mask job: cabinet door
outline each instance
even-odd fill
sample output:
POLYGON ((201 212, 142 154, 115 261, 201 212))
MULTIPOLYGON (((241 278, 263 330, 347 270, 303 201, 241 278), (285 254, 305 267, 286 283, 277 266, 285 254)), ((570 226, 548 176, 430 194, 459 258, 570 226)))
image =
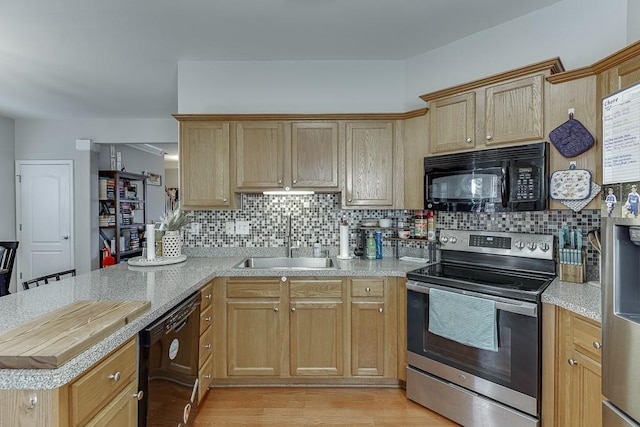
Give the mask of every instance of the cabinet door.
POLYGON ((282 123, 276 122, 241 122, 236 124, 236 175, 237 179, 236 188, 241 190, 254 189, 277 188, 283 186, 285 181, 284 170, 284 128, 282 123))
POLYGON ((344 303, 333 301, 300 301, 291 303, 290 307, 290 367, 292 376, 342 376, 344 355, 343 346, 343 332, 344 328, 343 315, 344 303))
POLYGON ((281 332, 280 309, 279 301, 227 301, 227 368, 229 376, 280 376, 280 354, 281 332))
POLYGON ((188 209, 199 209, 219 207, 232 207, 230 172, 230 152, 229 123, 223 122, 182 122, 181 126, 180 147, 180 172, 181 176, 180 189, 181 207, 188 209))
POLYGON ((129 383, 126 388, 107 405, 91 420, 86 425, 87 427, 118 426, 137 426, 138 418, 137 379, 129 383))
POLYGON ((544 134, 543 119, 543 75, 534 76, 488 87, 486 91, 485 116, 485 145, 495 145, 514 142, 537 140, 543 139, 544 134))
POLYGON ((292 188, 301 188, 338 189, 338 124, 333 122, 301 122, 292 124, 291 149, 292 188))
POLYGON ((571 359, 574 365, 570 366, 571 370, 571 400, 569 404, 571 411, 571 425, 578 425, 584 427, 598 427, 602 426, 602 397, 601 374, 601 364, 577 350, 573 350, 571 359))
POLYGON ((384 376, 385 341, 384 302, 355 301, 351 303, 351 371, 353 376, 384 376))
POLYGON ((441 153, 474 148, 475 144, 475 125, 476 105, 475 92, 469 92, 430 102, 429 110, 430 122, 429 128, 430 132, 430 140, 429 145, 431 153, 441 153))
POLYGON ((346 125, 347 132, 346 143, 346 191, 344 203, 346 206, 361 207, 369 206, 374 207, 386 206, 390 208, 393 204, 393 178, 394 156, 393 123, 389 122, 351 122, 346 125))

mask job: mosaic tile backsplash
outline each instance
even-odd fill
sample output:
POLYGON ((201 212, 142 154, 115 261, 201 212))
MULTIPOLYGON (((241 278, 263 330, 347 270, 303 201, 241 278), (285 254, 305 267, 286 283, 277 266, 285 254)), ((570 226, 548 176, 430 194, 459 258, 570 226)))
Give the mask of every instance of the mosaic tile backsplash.
MULTIPOLYGON (((364 218, 395 218, 394 226, 400 220, 411 218, 416 211, 396 210, 341 210, 340 194, 319 194, 304 196, 271 196, 259 194, 242 194, 242 210, 228 211, 190 211, 191 220, 200 224, 200 232, 184 231, 184 245, 188 248, 281 248, 284 256, 288 229, 288 217, 292 217, 292 241, 301 246, 305 254, 310 253, 313 243, 318 241, 333 255, 337 254, 340 220, 345 216, 350 227, 350 247, 355 248, 358 243, 357 227, 364 218), (237 224, 248 221, 248 230, 243 230, 237 224), (242 231, 248 231, 248 234, 238 234, 242 231)), ((600 227, 600 210, 584 210, 577 213, 570 210, 555 210, 551 211, 485 214, 436 212, 437 229, 485 230, 557 235, 560 226, 567 225, 571 229, 581 228, 584 233, 600 227)), ((587 242, 587 280, 599 280, 599 255, 587 242)), ((400 242, 400 255, 419 256, 426 257, 427 251, 422 242, 400 242)), ((393 256, 395 241, 384 241, 384 256, 393 256)), ((394 231, 389 230, 387 235, 392 236, 394 231)))

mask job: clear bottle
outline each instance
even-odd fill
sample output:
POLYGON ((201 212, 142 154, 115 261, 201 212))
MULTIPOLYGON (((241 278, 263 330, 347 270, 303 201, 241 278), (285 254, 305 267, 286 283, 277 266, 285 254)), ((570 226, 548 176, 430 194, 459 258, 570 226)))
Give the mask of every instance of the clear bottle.
POLYGON ((367 238, 366 249, 366 258, 369 259, 375 259, 376 257, 376 242, 373 234, 369 233, 367 238))

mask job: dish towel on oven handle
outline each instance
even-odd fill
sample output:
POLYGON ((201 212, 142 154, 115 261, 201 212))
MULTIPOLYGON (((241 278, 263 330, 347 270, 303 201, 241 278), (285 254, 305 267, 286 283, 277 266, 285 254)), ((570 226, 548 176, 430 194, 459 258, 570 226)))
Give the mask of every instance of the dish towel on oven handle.
POLYGON ((466 345, 490 351, 498 351, 497 320, 496 310, 494 301, 442 290, 430 288, 429 293, 429 332, 460 343, 466 345))

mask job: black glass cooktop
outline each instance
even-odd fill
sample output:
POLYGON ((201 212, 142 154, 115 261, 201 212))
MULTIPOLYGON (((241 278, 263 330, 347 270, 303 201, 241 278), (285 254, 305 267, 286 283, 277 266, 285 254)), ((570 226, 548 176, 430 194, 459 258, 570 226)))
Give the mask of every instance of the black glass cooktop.
POLYGON ((492 267, 487 267, 463 265, 442 262, 408 272, 407 278, 415 281, 469 290, 492 295, 515 298, 525 300, 538 301, 541 294, 552 281, 553 277, 531 273, 497 269, 492 267))

